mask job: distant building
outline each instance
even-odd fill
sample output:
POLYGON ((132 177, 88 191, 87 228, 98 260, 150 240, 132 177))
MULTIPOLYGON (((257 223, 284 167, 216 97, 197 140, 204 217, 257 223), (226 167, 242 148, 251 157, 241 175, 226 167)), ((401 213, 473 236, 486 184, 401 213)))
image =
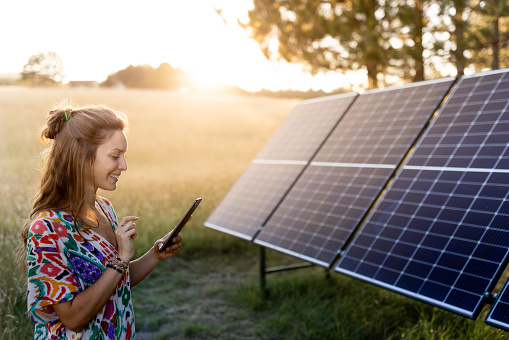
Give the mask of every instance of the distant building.
POLYGON ((69 81, 68 84, 69 86, 74 87, 80 87, 95 88, 99 87, 99 83, 96 81, 69 81))

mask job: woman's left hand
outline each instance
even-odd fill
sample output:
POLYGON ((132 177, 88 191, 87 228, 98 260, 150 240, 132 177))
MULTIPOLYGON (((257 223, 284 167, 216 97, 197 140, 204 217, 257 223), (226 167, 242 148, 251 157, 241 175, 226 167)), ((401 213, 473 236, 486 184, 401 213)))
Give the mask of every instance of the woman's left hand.
MULTIPOLYGON (((179 235, 175 236, 172 241, 172 245, 165 248, 166 249, 159 250, 160 248, 164 243, 164 242, 171 232, 164 237, 156 241, 154 247, 157 259, 160 261, 171 257, 177 254, 180 249, 181 245, 181 236, 179 235)), ((185 223, 187 224, 192 218, 192 216, 190 216, 185 223)))
POLYGON ((156 241, 154 246, 156 255, 158 259, 160 261, 171 257, 177 254, 180 249, 181 245, 181 237, 182 236, 178 235, 173 238, 173 244, 160 251, 159 250, 159 249, 163 244, 166 238, 164 237, 156 241))

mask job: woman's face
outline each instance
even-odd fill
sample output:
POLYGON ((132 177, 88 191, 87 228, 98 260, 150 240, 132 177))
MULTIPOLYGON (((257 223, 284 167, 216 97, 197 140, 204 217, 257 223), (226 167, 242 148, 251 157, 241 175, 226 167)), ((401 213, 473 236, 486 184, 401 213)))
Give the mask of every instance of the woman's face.
POLYGON ((127 169, 127 163, 125 158, 125 154, 127 150, 127 139, 123 131, 117 129, 106 142, 102 144, 97 148, 93 169, 94 187, 97 192, 98 188, 105 190, 111 191, 116 189, 116 184, 121 173, 127 169))

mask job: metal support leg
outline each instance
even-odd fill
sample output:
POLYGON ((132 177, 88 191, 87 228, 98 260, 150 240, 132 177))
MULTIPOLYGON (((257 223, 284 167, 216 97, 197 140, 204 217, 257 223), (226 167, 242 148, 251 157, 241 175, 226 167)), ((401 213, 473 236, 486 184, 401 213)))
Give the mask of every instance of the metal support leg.
POLYGON ((261 246, 259 248, 259 267, 260 283, 260 287, 262 295, 265 296, 267 295, 266 286, 266 277, 265 279, 266 273, 266 259, 265 248, 261 246))

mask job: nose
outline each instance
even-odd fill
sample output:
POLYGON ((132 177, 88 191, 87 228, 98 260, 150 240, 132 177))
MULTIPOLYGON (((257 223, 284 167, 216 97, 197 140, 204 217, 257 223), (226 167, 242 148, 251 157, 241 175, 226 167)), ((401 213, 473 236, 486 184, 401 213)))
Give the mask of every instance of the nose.
POLYGON ((122 157, 121 162, 119 164, 118 169, 122 171, 126 171, 127 169, 127 162, 125 158, 126 157, 122 157))

